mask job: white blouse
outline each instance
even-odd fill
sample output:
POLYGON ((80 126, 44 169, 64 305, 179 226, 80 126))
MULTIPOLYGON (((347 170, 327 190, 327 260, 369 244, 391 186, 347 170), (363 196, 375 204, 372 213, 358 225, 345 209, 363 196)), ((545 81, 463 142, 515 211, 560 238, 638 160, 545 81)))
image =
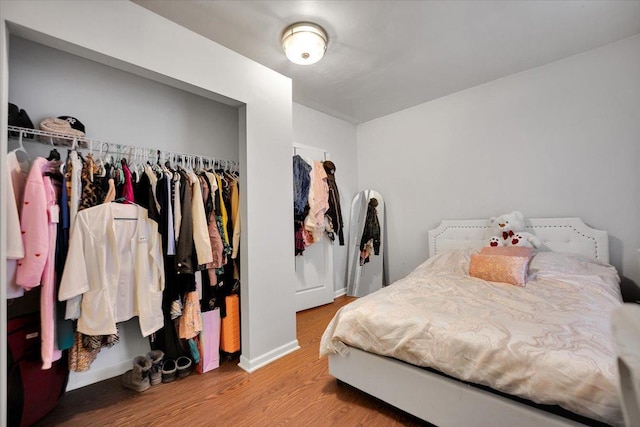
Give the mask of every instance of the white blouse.
POLYGON ((116 333, 116 323, 138 316, 142 335, 147 336, 163 327, 162 297, 165 281, 160 235, 156 223, 148 218, 147 210, 137 205, 109 203, 89 208, 78 213, 74 230, 71 234, 67 259, 61 282, 58 298, 63 301, 82 294, 81 314, 78 320, 77 330, 87 335, 107 335, 116 333))

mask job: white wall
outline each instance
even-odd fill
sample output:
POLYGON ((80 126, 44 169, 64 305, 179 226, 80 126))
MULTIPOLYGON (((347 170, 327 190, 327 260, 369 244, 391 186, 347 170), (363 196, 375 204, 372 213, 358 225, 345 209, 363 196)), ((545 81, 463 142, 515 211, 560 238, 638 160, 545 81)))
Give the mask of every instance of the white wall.
POLYGON ((329 152, 332 160, 336 166, 336 180, 340 194, 340 200, 343 218, 345 222, 344 234, 345 238, 345 246, 339 246, 337 239, 333 246, 334 286, 335 295, 340 295, 346 292, 347 268, 348 255, 346 242, 348 238, 351 201, 358 191, 357 170, 356 126, 352 124, 301 105, 293 103, 293 139, 295 143, 321 148, 329 152))
POLYGON ((531 217, 582 217, 587 224, 610 232, 611 261, 625 275, 637 281, 640 277, 637 252, 640 240, 640 35, 616 43, 448 96, 360 125, 357 130, 359 187, 380 190, 387 204, 388 241, 390 258, 390 279, 394 280, 406 274, 428 256, 427 230, 438 225, 441 219, 485 218, 516 209, 531 217))
MULTIPOLYGON (((293 203, 291 170, 292 114, 291 80, 213 42, 132 3, 123 1, 61 2, 32 1, 28 2, 0 2, 0 88, 0 124, 6 127, 8 75, 8 41, 5 34, 10 33, 127 71, 148 79, 167 84, 211 99, 224 100, 230 105, 239 106, 239 152, 242 194, 241 201, 242 240, 241 267, 242 353, 239 365, 250 372, 298 348, 295 324, 293 252, 290 236, 293 203), (269 215, 264 214, 264 206, 269 206, 269 215)), ((6 414, 6 389, 3 385, 0 389, 0 425, 6 414)), ((5 161, 7 139, 6 132, 0 132, 0 164, 5 161)), ((0 247, 0 274, 5 268, 6 242, 2 241, 0 247)), ((0 338, 4 337, 6 325, 4 310, 0 317, 0 338)), ((1 203, 6 197, 6 182, 2 182, 1 203)), ((3 346, 0 350, 0 361, 6 361, 6 350, 3 346)), ((0 287, 0 301, 6 298, 5 287, 0 287)), ((6 227, 5 219, 0 216, 0 229, 6 227)), ((0 385, 7 384, 2 378, 0 385)))

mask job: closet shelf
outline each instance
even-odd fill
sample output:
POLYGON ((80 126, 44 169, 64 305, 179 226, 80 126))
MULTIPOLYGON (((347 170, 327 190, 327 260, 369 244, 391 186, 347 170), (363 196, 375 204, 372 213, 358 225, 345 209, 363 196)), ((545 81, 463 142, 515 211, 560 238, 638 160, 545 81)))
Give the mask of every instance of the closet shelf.
POLYGON ((97 149, 102 153, 106 153, 126 155, 134 154, 134 151, 145 153, 148 157, 152 154, 163 161, 178 158, 187 161, 195 161, 199 160, 217 164, 225 167, 226 169, 231 168, 237 170, 239 165, 237 161, 233 161, 221 159, 217 159, 213 157, 173 151, 167 150, 162 150, 125 144, 120 144, 92 138, 74 136, 66 134, 8 125, 8 132, 15 132, 20 135, 12 138, 22 138, 26 135, 34 135, 42 138, 33 140, 42 144, 54 146, 65 146, 69 148, 84 148, 93 153, 97 149), (69 141, 69 145, 62 145, 54 143, 54 138, 58 140, 62 139, 69 141), (103 149, 106 145, 107 149, 103 149))

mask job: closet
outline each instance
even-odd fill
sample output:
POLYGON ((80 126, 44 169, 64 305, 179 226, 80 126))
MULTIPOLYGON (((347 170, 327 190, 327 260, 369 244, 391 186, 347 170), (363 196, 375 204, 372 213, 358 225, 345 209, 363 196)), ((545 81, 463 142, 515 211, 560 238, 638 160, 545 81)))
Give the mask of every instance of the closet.
MULTIPOLYGON (((71 115, 82 121, 89 136, 99 136, 100 140, 86 137, 78 151, 85 160, 92 159, 102 167, 122 174, 121 162, 128 165, 134 175, 134 189, 141 174, 143 165, 151 165, 161 172, 160 166, 166 165, 175 170, 224 170, 238 171, 238 109, 154 82, 54 49, 17 37, 12 37, 10 41, 9 92, 10 101, 25 109, 37 128, 40 121, 46 117, 62 115, 71 115)), ((73 366, 68 389, 73 389, 109 377, 118 369, 125 369, 133 357, 149 351, 149 344, 143 336, 135 318, 119 324, 119 344, 100 350, 95 361, 89 366, 73 366)), ((45 144, 52 139, 27 132, 20 138, 10 138, 8 149, 14 149, 18 145, 24 146, 33 160, 38 156, 48 157, 51 150, 56 149, 65 161, 74 141, 59 141, 62 145, 54 147, 45 144)), ((202 272, 195 275, 198 288, 202 294, 202 272)), ((9 308, 23 304, 20 299, 9 299, 9 308)), ((146 208, 149 204, 134 200, 146 208)), ((121 226, 125 221, 116 221, 121 226)))
MULTIPOLYGON (((229 122, 237 131, 235 142, 240 175, 245 189, 241 195, 241 222, 245 231, 241 238, 241 332, 242 350, 239 366, 250 372, 297 349, 295 315, 293 250, 290 233, 293 218, 291 189, 292 95, 291 80, 130 2, 63 2, 32 1, 28 2, 0 2, 0 108, 2 115, 0 141, 0 161, 5 162, 8 146, 6 129, 7 105, 9 101, 9 81, 17 76, 11 74, 11 39, 16 36, 129 73, 146 81, 131 86, 158 83, 231 107, 237 112, 237 120, 229 122)), ((204 133, 184 125, 185 115, 194 106, 182 98, 169 103, 173 116, 171 120, 145 121, 138 110, 117 120, 112 119, 131 99, 123 95, 113 102, 92 128, 87 124, 95 122, 85 116, 91 109, 75 113, 87 126, 88 133, 102 139, 148 147, 158 147, 163 140, 167 149, 194 141, 204 133), (168 138, 148 136, 153 129, 168 138)), ((206 141, 178 151, 233 159, 232 154, 207 151, 212 141, 210 133, 205 132, 206 141)), ((101 372, 102 378, 116 376, 124 372, 122 358, 114 357, 101 372)), ((6 416, 6 379, 0 376, 0 425, 6 416)), ((124 335, 119 348, 126 348, 135 356, 144 349, 136 346, 141 340, 129 340, 124 335)), ((6 274, 7 245, 3 238, 0 247, 0 274, 6 274)), ((4 310, 0 315, 0 339, 6 340, 6 314, 4 310)), ((14 101, 35 118, 39 114, 20 100, 14 101)), ((1 201, 5 204, 8 193, 4 180, 0 190, 1 201)), ((6 364, 6 349, 0 347, 0 363, 6 364)), ((7 289, 0 287, 0 302, 5 303, 7 289)), ((206 120, 216 121, 215 115, 205 111, 206 120)), ((4 236, 7 220, 2 216, 0 222, 4 236)), ((46 114, 72 115, 71 111, 58 111, 46 114)), ((148 94, 152 108, 157 108, 153 96, 148 94)), ((101 87, 102 79, 95 79, 93 87, 101 87)), ((77 74, 75 70, 69 77, 71 83, 77 74)), ((64 92, 58 100, 63 100, 68 95, 64 92)), ((94 107, 101 106, 99 98, 94 107)))

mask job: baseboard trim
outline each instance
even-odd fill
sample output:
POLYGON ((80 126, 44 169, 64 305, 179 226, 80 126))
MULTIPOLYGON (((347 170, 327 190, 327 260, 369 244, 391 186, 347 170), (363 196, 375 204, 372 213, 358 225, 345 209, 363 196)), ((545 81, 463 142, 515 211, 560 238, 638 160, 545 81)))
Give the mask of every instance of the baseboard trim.
POLYGON ((336 290, 334 292, 334 299, 347 294, 347 289, 346 287, 338 290, 336 290))
POLYGON ((66 391, 70 391, 121 375, 132 367, 132 360, 126 360, 121 362, 98 370, 92 369, 86 372, 70 372, 69 380, 67 386, 66 391))
POLYGON ((252 360, 250 360, 243 355, 240 356, 240 361, 238 366, 247 372, 251 373, 266 365, 299 349, 300 347, 297 340, 294 340, 252 360))

